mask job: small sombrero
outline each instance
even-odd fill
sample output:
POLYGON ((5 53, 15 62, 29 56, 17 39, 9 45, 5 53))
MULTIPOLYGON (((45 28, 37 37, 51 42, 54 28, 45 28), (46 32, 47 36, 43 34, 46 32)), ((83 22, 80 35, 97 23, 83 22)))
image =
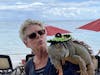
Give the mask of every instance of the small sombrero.
POLYGON ((66 34, 62 35, 61 33, 57 33, 54 38, 47 41, 49 43, 56 43, 65 42, 71 39, 72 38, 70 34, 66 34))

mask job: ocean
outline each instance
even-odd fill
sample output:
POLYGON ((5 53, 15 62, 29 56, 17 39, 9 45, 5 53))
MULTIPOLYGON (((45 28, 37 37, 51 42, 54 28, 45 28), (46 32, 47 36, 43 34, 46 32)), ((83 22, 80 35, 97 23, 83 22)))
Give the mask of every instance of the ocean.
MULTIPOLYGON (((20 61, 23 59, 25 59, 26 54, 27 54, 31 53, 31 49, 27 48, 26 47, 23 43, 19 37, 19 29, 21 25, 22 22, 0 22, 0 54, 6 54, 10 56, 13 64, 15 67, 15 63, 16 65, 22 62, 20 61)), ((63 21, 59 20, 61 21, 43 21, 46 25, 50 25, 55 26, 69 31, 72 33, 70 33, 74 39, 80 40, 83 41, 89 45, 90 45, 93 50, 93 54, 95 55, 98 51, 99 49, 100 51, 100 41, 99 36, 100 38, 100 32, 91 31, 87 30, 77 29, 78 27, 86 24, 92 21, 93 20, 78 20, 74 21, 68 20, 61 20, 63 21)), ((51 35, 51 37, 49 36, 46 38, 49 39, 53 37, 51 35)))

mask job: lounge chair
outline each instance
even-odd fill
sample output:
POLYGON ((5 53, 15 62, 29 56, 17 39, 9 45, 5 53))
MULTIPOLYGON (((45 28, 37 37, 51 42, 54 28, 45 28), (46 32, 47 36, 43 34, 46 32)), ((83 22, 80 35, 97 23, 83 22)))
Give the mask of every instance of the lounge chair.
POLYGON ((25 64, 29 59, 30 61, 30 57, 31 58, 35 55, 31 54, 27 54, 26 56, 26 60, 22 62, 22 66, 19 66, 20 74, 20 75, 24 75, 25 73, 24 68, 25 64))
POLYGON ((26 62, 35 55, 33 54, 27 54, 26 57, 26 62))
POLYGON ((100 56, 96 55, 95 58, 97 59, 98 63, 97 71, 100 72, 100 56))
POLYGON ((14 71, 14 74, 12 75, 18 75, 16 74, 17 72, 17 68, 13 69, 11 60, 9 56, 7 55, 0 55, 0 75, 11 75, 14 71))

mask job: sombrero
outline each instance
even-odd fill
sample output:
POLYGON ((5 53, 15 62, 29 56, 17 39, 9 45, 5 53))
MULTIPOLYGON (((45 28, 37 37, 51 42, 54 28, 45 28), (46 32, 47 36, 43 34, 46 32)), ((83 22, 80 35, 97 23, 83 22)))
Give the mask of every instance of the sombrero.
POLYGON ((53 39, 47 40, 48 43, 56 43, 65 42, 71 39, 72 38, 70 34, 66 34, 62 35, 61 33, 57 33, 53 39))

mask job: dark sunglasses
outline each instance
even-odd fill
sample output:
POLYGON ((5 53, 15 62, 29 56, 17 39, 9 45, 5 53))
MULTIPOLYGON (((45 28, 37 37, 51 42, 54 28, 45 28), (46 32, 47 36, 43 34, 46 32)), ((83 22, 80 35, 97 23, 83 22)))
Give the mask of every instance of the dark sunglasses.
POLYGON ((34 32, 29 35, 28 36, 29 39, 35 39, 37 36, 37 32, 40 36, 45 34, 45 30, 43 29, 44 30, 40 30, 36 32, 34 32))

